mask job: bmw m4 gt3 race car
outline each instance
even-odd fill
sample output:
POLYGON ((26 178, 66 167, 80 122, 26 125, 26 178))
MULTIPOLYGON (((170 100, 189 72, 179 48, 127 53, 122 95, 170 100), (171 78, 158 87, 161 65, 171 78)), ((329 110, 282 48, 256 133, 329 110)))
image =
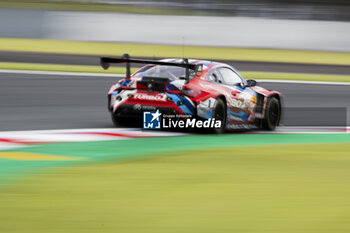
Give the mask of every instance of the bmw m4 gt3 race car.
POLYGON ((223 63, 200 60, 176 59, 153 60, 131 59, 128 54, 124 54, 121 58, 101 57, 101 66, 106 70, 111 63, 126 63, 126 76, 111 87, 108 93, 108 109, 111 113, 112 119, 115 125, 126 122, 141 119, 146 111, 156 111, 163 114, 174 114, 182 116, 191 116, 197 119, 208 120, 215 119, 223 123, 212 132, 221 133, 228 129, 257 128, 268 130, 274 130, 280 121, 282 108, 281 103, 282 97, 279 92, 265 89, 256 85, 256 80, 246 80, 232 67, 223 63), (130 71, 130 63, 146 64, 132 75, 130 71))

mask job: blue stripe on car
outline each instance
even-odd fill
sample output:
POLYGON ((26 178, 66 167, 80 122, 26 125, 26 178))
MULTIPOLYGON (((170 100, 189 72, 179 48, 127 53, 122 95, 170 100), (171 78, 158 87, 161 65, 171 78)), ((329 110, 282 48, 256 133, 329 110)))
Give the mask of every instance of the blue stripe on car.
POLYGON ((193 115, 194 113, 194 106, 184 97, 180 97, 180 96, 176 94, 172 94, 168 93, 168 96, 173 100, 175 104, 179 106, 179 107, 185 114, 189 114, 193 115), (182 105, 178 105, 178 102, 182 102, 184 104, 182 105))

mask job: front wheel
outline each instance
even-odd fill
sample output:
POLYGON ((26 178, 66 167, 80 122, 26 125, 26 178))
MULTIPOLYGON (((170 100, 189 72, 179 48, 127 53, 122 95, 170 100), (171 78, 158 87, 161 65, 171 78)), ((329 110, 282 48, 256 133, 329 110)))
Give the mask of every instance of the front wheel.
POLYGON ((268 99, 265 111, 265 117, 262 121, 262 128, 266 130, 274 130, 279 123, 281 115, 281 106, 280 102, 277 98, 273 97, 272 97, 268 99))
POLYGON ((215 128, 213 129, 213 133, 220 134, 225 132, 226 128, 226 120, 227 114, 225 105, 222 99, 217 99, 215 105, 213 114, 213 118, 215 118, 215 120, 220 120, 221 122, 221 127, 219 128, 215 128))

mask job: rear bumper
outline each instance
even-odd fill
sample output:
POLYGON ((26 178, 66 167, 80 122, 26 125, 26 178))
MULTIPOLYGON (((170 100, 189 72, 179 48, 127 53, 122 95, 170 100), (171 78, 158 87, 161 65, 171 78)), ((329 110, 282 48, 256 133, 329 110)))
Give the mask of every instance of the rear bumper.
POLYGON ((117 117, 123 118, 142 119, 143 117, 143 112, 151 112, 159 110, 162 114, 180 114, 178 109, 172 107, 156 106, 149 105, 131 104, 123 104, 117 108, 113 114, 117 117))
POLYGON ((109 96, 109 103, 108 101, 109 110, 115 117, 120 118, 126 118, 127 121, 131 121, 136 118, 143 119, 143 112, 156 112, 158 109, 160 113, 168 115, 189 115, 196 116, 196 104, 187 97, 183 95, 174 94, 168 93, 157 93, 159 92, 150 93, 138 90, 126 90, 119 93, 116 93, 109 96))

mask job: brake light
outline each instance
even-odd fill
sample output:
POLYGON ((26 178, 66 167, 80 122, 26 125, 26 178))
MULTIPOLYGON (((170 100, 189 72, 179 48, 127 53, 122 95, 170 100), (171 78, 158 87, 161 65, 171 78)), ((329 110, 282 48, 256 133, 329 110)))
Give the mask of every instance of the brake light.
POLYGON ((121 86, 120 89, 127 90, 134 90, 135 88, 127 86, 121 86))
POLYGON ((188 89, 184 89, 183 88, 182 93, 190 97, 196 97, 200 95, 201 93, 201 91, 199 90, 188 89))
POLYGON ((182 94, 182 92, 177 90, 168 90, 167 92, 171 94, 182 94))

